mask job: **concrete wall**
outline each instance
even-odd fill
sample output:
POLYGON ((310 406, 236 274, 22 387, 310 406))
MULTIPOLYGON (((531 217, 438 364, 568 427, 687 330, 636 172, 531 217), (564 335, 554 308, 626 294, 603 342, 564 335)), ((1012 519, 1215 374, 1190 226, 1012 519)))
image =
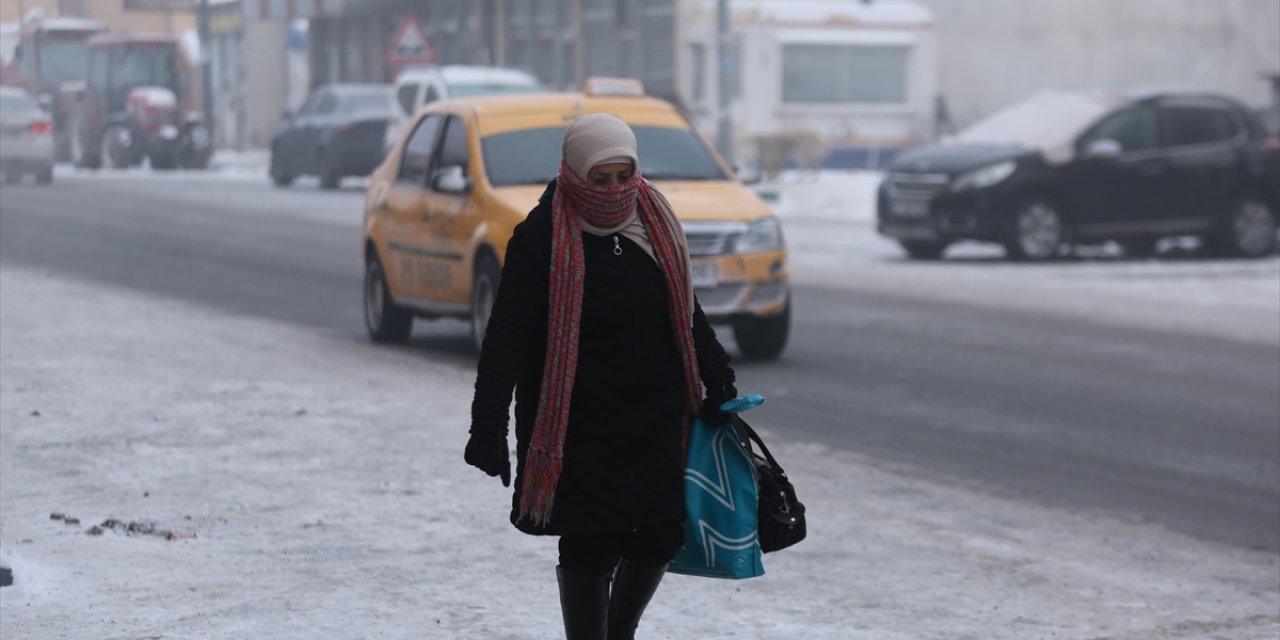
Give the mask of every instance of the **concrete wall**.
POLYGON ((264 148, 268 146, 282 113, 288 107, 297 105, 288 105, 290 84, 289 63, 286 53, 286 29, 283 21, 258 21, 248 23, 242 38, 244 45, 243 58, 246 65, 244 92, 246 103, 243 125, 243 145, 253 148, 264 148))
POLYGON ((962 125, 1043 88, 1072 88, 1145 86, 1193 88, 1225 92, 1254 104, 1270 100, 1269 89, 1261 75, 1280 73, 1280 0, 918 0, 933 10, 938 28, 940 53, 940 90, 947 99, 958 122, 962 125))

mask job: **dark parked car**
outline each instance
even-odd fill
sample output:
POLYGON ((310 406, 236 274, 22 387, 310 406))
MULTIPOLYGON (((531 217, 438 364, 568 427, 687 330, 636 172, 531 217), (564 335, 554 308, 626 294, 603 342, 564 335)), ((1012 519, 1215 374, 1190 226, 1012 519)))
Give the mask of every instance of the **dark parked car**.
POLYGON ((383 160, 383 138, 390 115, 390 87, 385 85, 335 84, 321 87, 308 97, 296 114, 286 112, 272 141, 270 174, 278 186, 288 186, 300 175, 317 175, 323 188, 336 189, 344 177, 369 175, 383 160))
POLYGON ((1266 256, 1275 250, 1280 194, 1280 140, 1266 130, 1253 113, 1232 99, 1201 93, 1118 94, 1053 92, 1041 94, 996 114, 940 144, 908 150, 894 160, 878 193, 878 232, 897 241, 914 258, 938 258, 951 242, 964 239, 1002 243, 1011 259, 1043 260, 1055 257, 1072 245, 1116 241, 1132 254, 1150 253, 1161 237, 1196 235, 1217 253, 1250 257, 1266 256))

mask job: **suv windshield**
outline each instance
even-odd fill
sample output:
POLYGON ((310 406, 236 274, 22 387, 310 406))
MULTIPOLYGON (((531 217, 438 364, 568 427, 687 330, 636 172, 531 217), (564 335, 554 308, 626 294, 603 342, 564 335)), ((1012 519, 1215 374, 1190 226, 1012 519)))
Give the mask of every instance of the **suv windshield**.
MULTIPOLYGON (((482 147, 487 176, 493 186, 544 184, 555 176, 559 166, 565 127, 553 127, 508 132, 484 137, 482 147)), ((642 175, 650 180, 723 180, 728 179, 708 150, 690 130, 676 128, 632 126, 636 136, 642 175)))
POLYGON ((48 37, 42 40, 40 52, 41 80, 46 87, 55 87, 63 82, 84 80, 87 74, 88 48, 84 40, 72 40, 48 37))
POLYGON ((449 84, 449 94, 450 98, 489 95, 534 93, 542 90, 536 86, 493 83, 469 83, 465 84, 449 84))

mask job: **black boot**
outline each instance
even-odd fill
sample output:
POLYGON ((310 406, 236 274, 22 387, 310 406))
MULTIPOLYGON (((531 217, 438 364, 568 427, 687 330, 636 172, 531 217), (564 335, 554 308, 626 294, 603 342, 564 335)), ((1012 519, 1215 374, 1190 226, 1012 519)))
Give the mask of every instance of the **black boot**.
POLYGON ((557 574, 561 604, 567 640, 604 640, 606 636, 606 617, 609 606, 609 572, 598 574, 589 574, 558 566, 556 570, 557 574))
POLYGON ((624 559, 619 565, 614 575, 614 582, 608 608, 608 640, 633 640, 642 614, 656 591, 667 569, 667 564, 649 567, 637 566, 624 559))

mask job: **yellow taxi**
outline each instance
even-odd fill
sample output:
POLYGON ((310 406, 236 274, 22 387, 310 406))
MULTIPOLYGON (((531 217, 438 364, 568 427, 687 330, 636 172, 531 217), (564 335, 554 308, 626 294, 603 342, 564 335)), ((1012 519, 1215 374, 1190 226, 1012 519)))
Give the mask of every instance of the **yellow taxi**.
POLYGON ((731 325, 740 351, 746 358, 775 359, 785 348, 791 322, 787 258, 781 226, 766 204, 742 184, 714 149, 670 103, 645 95, 637 82, 594 80, 583 93, 556 93, 477 97, 436 102, 416 113, 371 179, 364 210, 364 314, 370 338, 383 343, 407 341, 415 318, 457 318, 469 321, 475 346, 481 343, 499 281, 502 260, 513 229, 531 211, 559 167, 564 130, 577 116, 604 111, 622 119, 635 130, 642 173, 668 197, 688 236, 696 295, 711 322, 731 325))

